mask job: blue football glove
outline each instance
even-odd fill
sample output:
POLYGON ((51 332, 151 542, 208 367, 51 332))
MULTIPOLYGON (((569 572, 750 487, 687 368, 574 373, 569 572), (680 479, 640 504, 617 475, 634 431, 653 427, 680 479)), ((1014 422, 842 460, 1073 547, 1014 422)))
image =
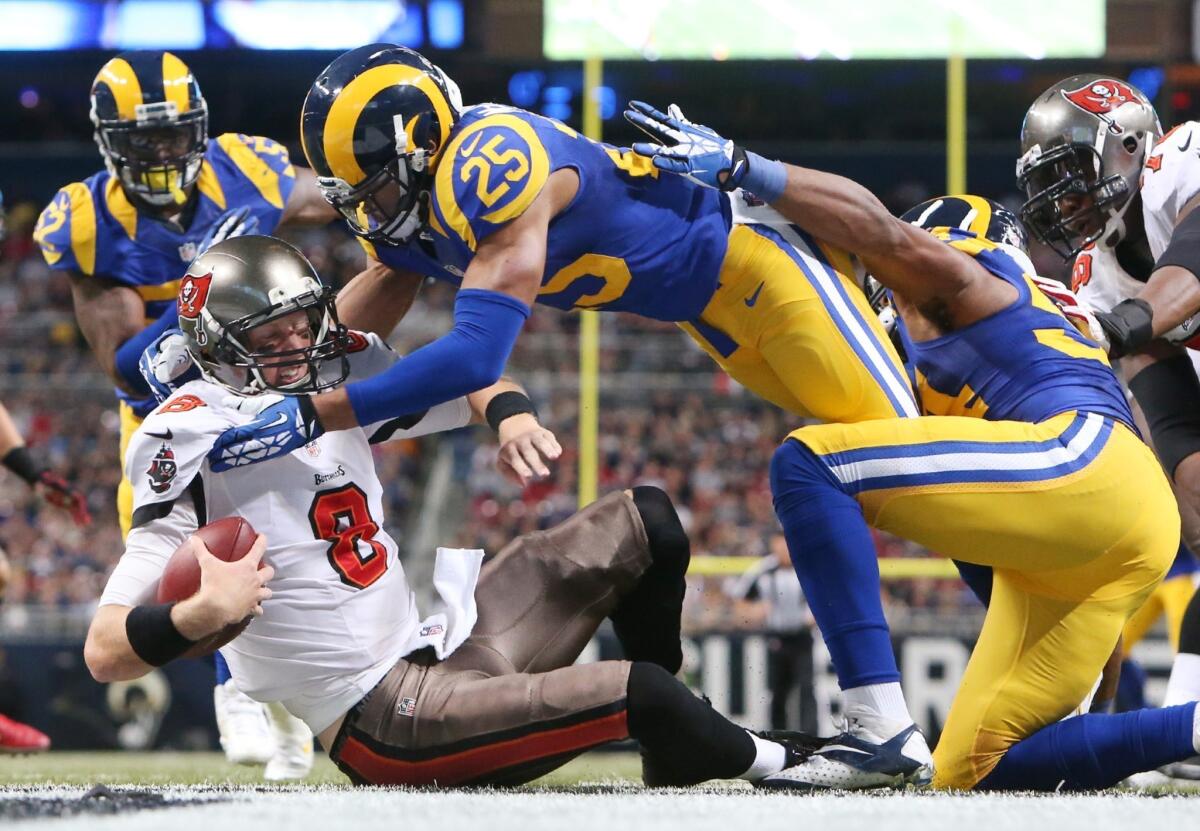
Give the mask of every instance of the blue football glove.
POLYGON ((645 102, 631 101, 624 114, 626 119, 653 138, 657 143, 635 143, 632 148, 636 153, 651 158, 656 168, 683 175, 702 185, 724 191, 731 191, 739 187, 748 169, 745 151, 711 129, 688 121, 676 105, 671 104, 666 115, 645 102))
POLYGON ((161 403, 173 394, 180 386, 201 377, 199 369, 191 359, 184 336, 180 330, 176 328, 164 332, 143 352, 139 361, 139 370, 157 401, 161 403))
POLYGON ((259 225, 259 218, 250 214, 249 206, 236 209, 232 209, 221 215, 214 224, 207 235, 198 244, 196 257, 204 253, 212 246, 225 240, 256 233, 259 225))
POLYGON ((213 472, 222 472, 234 468, 257 463, 289 454, 324 434, 310 396, 259 395, 248 397, 231 396, 224 399, 224 404, 241 412, 258 414, 254 420, 244 425, 227 429, 218 438, 207 458, 213 472))

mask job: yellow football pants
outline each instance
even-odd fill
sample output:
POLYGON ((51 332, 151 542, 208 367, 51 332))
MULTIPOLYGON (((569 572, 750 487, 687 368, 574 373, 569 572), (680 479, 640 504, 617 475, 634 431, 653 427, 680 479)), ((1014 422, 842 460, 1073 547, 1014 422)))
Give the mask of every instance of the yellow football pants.
POLYGON ((864 420, 915 416, 919 413, 903 365, 863 294, 849 275, 853 273, 846 254, 816 243, 793 226, 734 225, 716 291, 698 321, 680 324, 731 377, 764 399, 798 415, 830 422, 855 422, 864 420))
POLYGON ((132 526, 133 500, 133 490, 131 482, 125 474, 125 456, 128 445, 133 434, 140 425, 142 421, 125 402, 121 401, 119 405, 120 422, 119 455, 122 471, 122 477, 118 486, 117 497, 117 504, 118 516, 122 539, 127 536, 132 526))
POLYGON ((1122 647, 1124 657, 1128 657, 1135 645, 1143 639, 1160 615, 1164 616, 1172 651, 1177 651, 1183 616, 1191 599, 1197 590, 1196 574, 1185 574, 1164 581, 1158 585, 1144 604, 1131 616, 1122 633, 1122 647))
POLYGON ((1128 618, 1142 605, 1169 567, 1178 547, 1180 522, 1170 485, 1149 448, 1129 429, 1097 414, 1065 413, 1038 424, 940 416, 806 427, 790 434, 823 459, 844 489, 858 500, 868 524, 921 544, 942 555, 994 567, 994 587, 985 622, 935 752, 935 787, 968 789, 988 775, 1011 745, 1071 713, 1090 691, 1128 618))

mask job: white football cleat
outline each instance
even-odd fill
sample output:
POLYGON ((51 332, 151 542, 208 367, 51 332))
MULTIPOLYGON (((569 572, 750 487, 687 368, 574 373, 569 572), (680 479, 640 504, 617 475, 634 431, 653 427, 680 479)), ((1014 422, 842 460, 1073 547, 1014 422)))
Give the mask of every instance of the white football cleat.
POLYGON ((775 789, 818 790, 851 790, 930 785, 934 770, 932 757, 924 737, 915 724, 887 720, 871 712, 848 710, 842 733, 831 738, 800 763, 765 778, 755 784, 759 787, 775 789))
POLYGON ((250 698, 237 689, 232 678, 214 688, 214 704, 221 745, 229 762, 242 765, 264 765, 271 759, 275 749, 264 705, 250 698))
POLYGON ((311 772, 314 760, 313 735, 307 724, 294 716, 281 703, 273 703, 265 706, 270 722, 270 730, 273 737, 274 753, 267 763, 264 775, 266 780, 273 781, 303 779, 311 772))

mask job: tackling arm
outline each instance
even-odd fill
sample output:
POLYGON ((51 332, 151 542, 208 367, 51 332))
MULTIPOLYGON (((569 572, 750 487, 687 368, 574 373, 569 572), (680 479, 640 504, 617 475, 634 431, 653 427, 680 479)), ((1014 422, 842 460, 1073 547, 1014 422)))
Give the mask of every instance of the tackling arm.
POLYGON ((412 306, 424 280, 422 276, 410 271, 395 270, 373 258, 368 258, 366 268, 352 279, 337 295, 337 310, 339 319, 350 328, 374 333, 385 339, 404 317, 412 306))
POLYGON ((144 329, 145 306, 141 298, 134 289, 97 277, 71 272, 72 297, 77 322, 101 367, 120 389, 134 395, 145 395, 146 391, 133 388, 118 369, 117 352, 122 345, 144 329))
POLYGON ((549 222, 555 211, 553 188, 547 187, 523 214, 482 241, 465 274, 455 306, 455 326, 449 333, 416 351, 379 375, 313 398, 315 416, 325 430, 343 429, 417 411, 474 392, 497 382, 539 289, 544 266, 549 222))
POLYGON ((632 102, 624 116, 659 143, 635 143, 634 151, 651 156, 656 167, 684 175, 701 184, 728 191, 739 186, 767 200, 777 211, 821 240, 858 255, 873 276, 933 320, 959 327, 996 311, 1014 300, 1014 289, 995 279, 970 256, 938 241, 928 233, 892 217, 879 200, 864 187, 844 177, 772 161, 741 148, 704 125, 693 124, 673 105, 666 114, 642 102, 632 102))
POLYGON ((1163 336, 1200 311, 1200 211, 1194 210, 1200 202, 1199 194, 1188 201, 1181 210, 1170 239, 1145 287, 1138 296, 1121 302, 1109 312, 1096 315, 1111 340, 1110 354, 1119 357, 1142 349, 1151 339, 1163 336))

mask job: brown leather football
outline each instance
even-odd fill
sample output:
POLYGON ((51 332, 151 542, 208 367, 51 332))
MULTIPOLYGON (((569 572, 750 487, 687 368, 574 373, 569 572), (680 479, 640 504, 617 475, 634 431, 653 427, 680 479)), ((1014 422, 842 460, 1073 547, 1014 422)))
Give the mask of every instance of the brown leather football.
MULTIPOLYGON (((247 554, 257 537, 255 530, 244 518, 234 516, 217 520, 200 528, 195 532, 214 556, 229 563, 239 560, 247 554)), ((175 551, 168 562, 159 583, 157 597, 159 603, 186 600, 200 589, 201 575, 199 564, 189 547, 183 546, 175 551)), ((208 655, 233 639, 247 627, 252 619, 248 617, 242 621, 227 626, 218 632, 196 643, 182 656, 192 658, 208 655)))

